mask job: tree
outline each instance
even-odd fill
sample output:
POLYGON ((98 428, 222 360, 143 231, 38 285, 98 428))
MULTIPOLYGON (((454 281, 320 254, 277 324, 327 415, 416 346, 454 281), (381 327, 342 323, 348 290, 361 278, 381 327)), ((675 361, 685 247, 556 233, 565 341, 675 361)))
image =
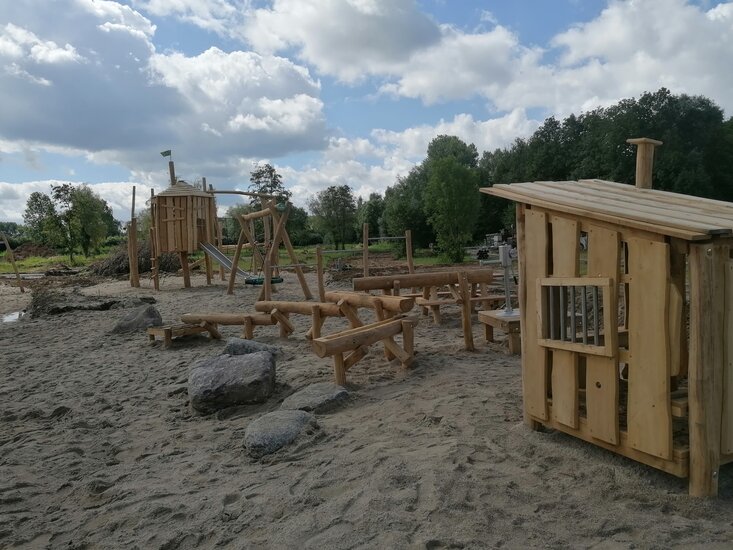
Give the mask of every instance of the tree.
MULTIPOLYGON (((262 165, 258 165, 251 173, 250 178, 251 183, 248 188, 250 192, 259 193, 276 196, 278 201, 289 201, 292 193, 284 187, 281 176, 271 164, 267 163, 262 165)), ((253 205, 261 203, 261 199, 253 196, 250 200, 250 204, 253 205)))
POLYGON ((364 223, 369 224, 369 235, 375 237, 383 235, 383 216, 385 208, 385 202, 383 197, 378 193, 370 193, 368 201, 363 201, 359 198, 359 203, 357 209, 357 233, 361 231, 364 223))
POLYGON ((337 250, 339 245, 343 248, 345 243, 353 239, 353 228, 356 217, 356 203, 351 188, 345 184, 340 186, 331 186, 317 194, 315 198, 311 199, 308 204, 311 211, 316 217, 315 224, 323 233, 331 236, 337 250))
POLYGON ((56 245, 55 240, 52 236, 52 220, 55 220, 57 215, 53 201, 49 196, 41 192, 33 192, 29 197, 26 204, 26 208, 23 216, 24 222, 27 228, 29 238, 36 243, 46 243, 52 246, 56 245))
POLYGON ((24 227, 14 222, 0 222, 0 231, 6 235, 8 239, 16 239, 21 237, 23 233, 24 227))
POLYGON ((90 189, 87 185, 75 186, 69 183, 52 186, 51 196, 35 191, 28 199, 24 216, 32 239, 37 242, 42 242, 61 249, 68 254, 72 262, 75 251, 79 248, 87 257, 103 243, 110 227, 119 227, 112 215, 112 211, 106 202, 90 189))
POLYGON ((435 160, 446 158, 452 158, 459 164, 469 168, 476 168, 478 164, 478 151, 474 144, 467 144, 456 136, 440 135, 431 141, 428 146, 426 162, 428 166, 435 160))
POLYGON ((478 191, 478 173, 462 164, 455 158, 450 156, 432 161, 429 180, 425 195, 424 207, 429 220, 437 235, 437 244, 451 262, 461 262, 464 257, 464 247, 471 242, 474 227, 479 210, 478 191))
POLYGON ((411 229, 414 246, 424 248, 435 240, 435 232, 427 222, 423 206, 423 197, 428 180, 426 171, 422 164, 413 168, 406 177, 398 177, 396 184, 385 191, 385 199, 384 221, 388 234, 396 236, 401 235, 407 230, 411 229))

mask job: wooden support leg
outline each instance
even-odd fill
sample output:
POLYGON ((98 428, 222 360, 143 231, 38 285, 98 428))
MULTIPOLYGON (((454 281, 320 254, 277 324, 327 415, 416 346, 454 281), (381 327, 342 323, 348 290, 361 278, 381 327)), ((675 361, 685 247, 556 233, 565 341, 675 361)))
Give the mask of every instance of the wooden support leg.
POLYGON ((521 341, 520 334, 515 332, 510 332, 508 335, 508 348, 509 354, 516 355, 521 355, 521 341))
POLYGON ((472 352, 475 348, 473 339, 471 316, 471 302, 470 285, 469 285, 466 273, 459 273, 460 291, 462 302, 462 326, 464 334, 464 339, 465 349, 472 352))
POLYGON ((487 343, 495 342, 494 341, 494 330, 493 326, 489 325, 488 323, 484 323, 485 337, 487 343))
MULTIPOLYGON (((430 310, 432 314, 434 324, 438 325, 442 322, 439 305, 431 305, 430 310)), ((429 289, 429 298, 432 302, 438 300, 438 288, 432 285, 429 289)))
POLYGON ((190 277, 190 267, 188 261, 188 252, 180 252, 179 255, 181 265, 183 273, 184 283, 184 288, 190 288, 191 284, 190 277))
POLYGON ((344 357, 343 353, 337 353, 333 355, 334 359, 334 369, 335 381, 337 385, 345 385, 346 381, 346 372, 344 362, 344 357))
POLYGON ((718 492, 718 477, 721 449, 721 424, 723 401, 723 386, 725 362, 725 263, 729 256, 728 246, 708 244, 690 245, 689 263, 690 271, 690 338, 689 361, 689 416, 690 462, 689 492, 691 496, 702 497, 716 496, 718 492))
POLYGON ((245 317, 244 322, 244 328, 243 335, 245 339, 253 339, 254 335, 254 323, 251 317, 245 317))
POLYGON ((172 329, 167 327, 164 331, 164 341, 163 345, 164 349, 169 349, 172 345, 172 329))
POLYGON ((203 325, 209 333, 212 339, 222 339, 222 336, 218 329, 218 325, 216 323, 208 322, 204 322, 203 325))
POLYGON ((213 277, 213 268, 211 259, 208 254, 204 254, 204 257, 206 272, 207 285, 211 285, 213 277))
POLYGON ((414 356, 414 324, 410 321, 402 321, 403 347, 405 351, 409 358, 409 362, 403 362, 403 367, 407 368, 412 363, 414 356))
POLYGON ((321 330, 323 323, 323 318, 321 315, 320 307, 316 305, 311 307, 312 325, 310 333, 310 338, 321 338, 321 330))

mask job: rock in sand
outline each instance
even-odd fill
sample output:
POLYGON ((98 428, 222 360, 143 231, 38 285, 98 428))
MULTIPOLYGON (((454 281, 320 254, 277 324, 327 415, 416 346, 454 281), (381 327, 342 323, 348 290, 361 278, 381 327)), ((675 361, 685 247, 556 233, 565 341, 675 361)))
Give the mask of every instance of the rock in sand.
POLYGON ((275 360, 273 354, 264 351, 243 355, 222 355, 201 361, 190 370, 188 384, 188 392, 192 407, 199 412, 207 413, 237 405, 264 402, 273 393, 275 385, 275 360))
POLYGON ((280 348, 259 342, 245 339, 232 337, 227 339, 227 343, 223 352, 223 354, 234 355, 244 355, 264 351, 270 352, 275 355, 282 351, 280 348))
POLYGON ((344 404, 349 398, 349 392, 343 387, 331 382, 322 382, 310 385, 286 398, 281 405, 281 409, 286 410, 301 410, 318 414, 328 412, 344 404))
POLYGON ((146 329, 150 327, 162 325, 162 317, 156 308, 151 305, 145 305, 135 309, 124 316, 120 319, 112 330, 113 333, 122 333, 133 332, 146 329))
POLYGON ((249 424, 245 432, 244 445, 250 455, 256 458, 272 453, 291 443, 304 431, 314 431, 319 427, 314 416, 307 412, 299 410, 280 410, 266 414, 249 424))

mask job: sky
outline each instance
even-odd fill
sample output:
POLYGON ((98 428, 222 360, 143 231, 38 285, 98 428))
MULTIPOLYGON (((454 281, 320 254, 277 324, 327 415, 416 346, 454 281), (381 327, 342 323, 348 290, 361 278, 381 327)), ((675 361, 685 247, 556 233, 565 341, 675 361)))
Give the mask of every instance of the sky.
MULTIPOLYGON (((714 100, 730 117, 733 112, 733 2, 690 0, 28 0, 0 2, 0 221, 21 222, 28 195, 61 182, 86 183, 110 204, 117 220, 129 220, 132 185, 140 198, 168 186, 167 160, 159 152, 172 149, 177 175, 190 183, 204 176, 216 189, 247 189, 252 168, 267 161, 275 166, 299 207, 329 185, 349 185, 359 197, 383 191, 423 159, 429 142, 440 134, 456 135, 483 151, 509 146, 517 138, 530 136, 547 116, 566 117, 665 86, 674 93, 702 94, 714 100)), ((220 213, 243 199, 233 196, 218 197, 220 213)))

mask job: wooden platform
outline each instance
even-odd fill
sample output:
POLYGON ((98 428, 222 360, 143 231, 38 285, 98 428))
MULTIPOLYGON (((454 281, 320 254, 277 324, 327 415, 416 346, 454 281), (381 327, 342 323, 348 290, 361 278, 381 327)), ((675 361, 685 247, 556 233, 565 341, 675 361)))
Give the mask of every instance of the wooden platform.
POLYGON ((478 311, 478 320, 484 325, 485 331, 485 337, 487 342, 494 342, 494 329, 498 329, 507 334, 508 340, 508 354, 521 355, 520 318, 520 313, 517 309, 510 315, 505 315, 505 310, 500 310, 478 311))
POLYGON ((163 339, 163 348, 167 349, 171 347, 173 338, 207 332, 212 339, 222 339, 217 327, 214 323, 204 322, 199 324, 192 324, 184 323, 172 325, 166 325, 158 327, 152 327, 147 329, 148 338, 152 346, 158 337, 163 339))

